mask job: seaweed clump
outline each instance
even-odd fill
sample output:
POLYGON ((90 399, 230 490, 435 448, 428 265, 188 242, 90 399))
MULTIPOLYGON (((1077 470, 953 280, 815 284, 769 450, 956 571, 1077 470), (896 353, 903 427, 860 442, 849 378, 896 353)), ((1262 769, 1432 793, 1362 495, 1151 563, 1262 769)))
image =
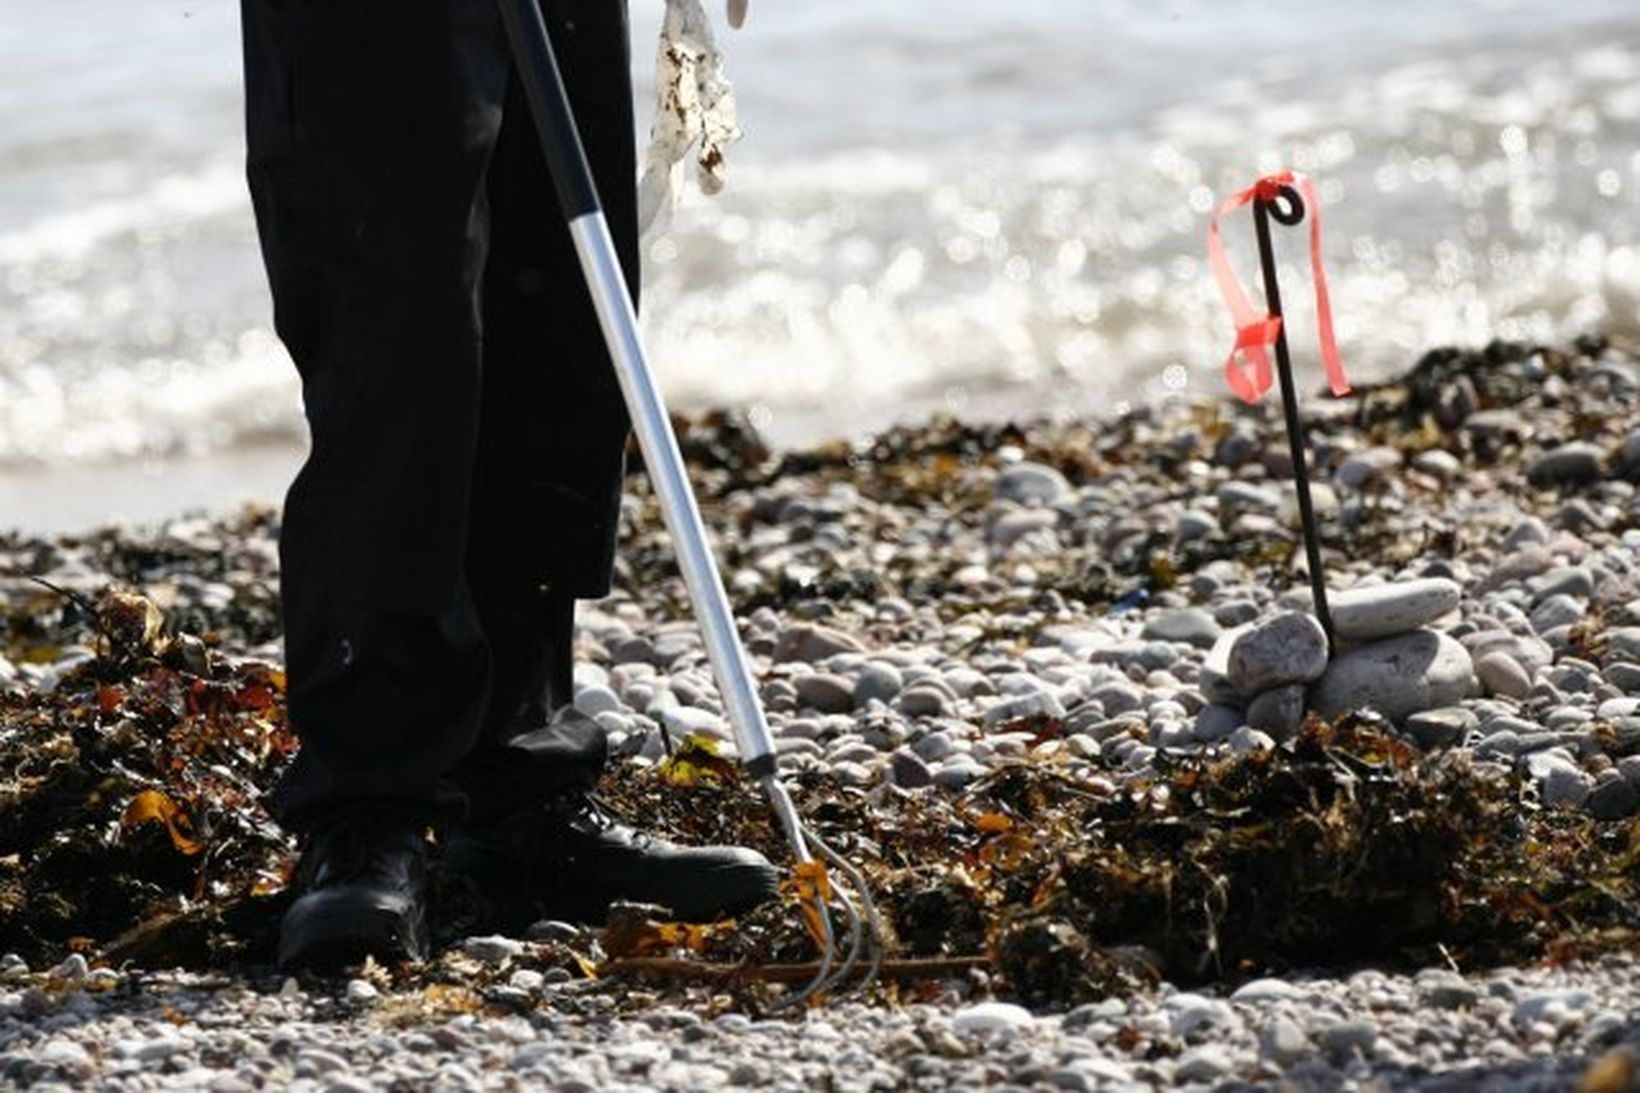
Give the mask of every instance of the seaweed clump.
POLYGON ((32 962, 60 957, 64 949, 83 950, 113 962, 199 965, 264 955, 289 863, 289 844, 259 802, 296 746, 285 724, 283 673, 271 664, 221 657, 196 637, 171 631, 153 601, 113 584, 90 596, 39 581, 35 595, 10 607, 7 652, 23 664, 55 662, 56 685, 0 694, 0 933, 6 948, 32 962))
MULTIPOLYGON (((1177 983, 1224 983, 1297 969, 1483 967, 1632 947, 1640 927, 1640 824, 1614 825, 1535 808, 1515 775, 1490 772, 1461 759, 1426 756, 1375 717, 1352 716, 1331 724, 1314 719, 1285 747, 1221 760, 1181 760, 1168 774, 1126 786, 1076 783, 1042 762, 1007 766, 960 796, 861 792, 822 777, 808 780, 799 795, 812 823, 866 868, 895 936, 894 955, 927 958, 983 956, 998 988, 1033 1004, 1071 1005, 1164 976, 1177 983)), ((620 808, 670 818, 711 816, 711 823, 679 822, 679 834, 770 844, 771 834, 749 789, 719 786, 704 791, 665 786, 650 774, 628 771, 606 788, 620 808)), ((712 948, 719 959, 743 962, 811 956, 790 906, 754 916, 712 948)))

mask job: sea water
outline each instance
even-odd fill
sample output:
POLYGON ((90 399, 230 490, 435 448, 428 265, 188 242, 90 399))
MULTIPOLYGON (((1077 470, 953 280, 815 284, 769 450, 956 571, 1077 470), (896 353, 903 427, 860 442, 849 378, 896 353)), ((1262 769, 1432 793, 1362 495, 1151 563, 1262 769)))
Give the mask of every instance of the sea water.
MULTIPOLYGON (((1426 347, 1640 328, 1640 12, 1630 0, 1482 0, 1277 3, 1229 0, 755 0, 746 30, 720 33, 744 128, 720 196, 690 193, 645 244, 644 332, 664 388, 677 406, 738 405, 778 443, 799 443, 949 411, 970 417, 1082 413, 1140 399, 1223 390, 1221 365, 1233 334, 1205 262, 1204 237, 1213 204, 1265 172, 1292 166, 1317 179, 1339 342, 1352 375, 1370 379, 1407 367, 1426 347)), ((8 0, 0 27, 0 484, 96 481, 96 467, 151 467, 156 482, 189 483, 164 504, 212 503, 211 475, 171 474, 181 460, 231 461, 267 449, 294 463, 305 437, 292 369, 274 335, 244 184, 237 6, 224 0, 8 0)), ((1294 353, 1305 389, 1318 389, 1304 231, 1277 230, 1294 353)), ((634 77, 646 112, 661 0, 634 0, 634 77)), ((1234 262, 1254 280, 1252 227, 1245 211, 1225 225, 1234 262)), ((25 498, 0 514, 0 525, 43 521, 25 498)))

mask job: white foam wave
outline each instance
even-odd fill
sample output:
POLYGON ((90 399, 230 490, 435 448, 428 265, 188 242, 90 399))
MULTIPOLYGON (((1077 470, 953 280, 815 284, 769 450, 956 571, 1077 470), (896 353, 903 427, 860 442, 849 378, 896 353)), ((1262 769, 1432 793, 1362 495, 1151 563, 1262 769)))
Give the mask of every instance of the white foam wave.
POLYGON ((19 228, 0 233, 0 268, 82 258, 115 237, 149 232, 249 208, 242 165, 237 162, 217 162, 197 171, 165 175, 142 193, 124 199, 101 201, 70 212, 47 216, 19 228))
MULTIPOLYGON (((1073 410, 1182 390, 1217 391, 1231 329, 1202 260, 1206 217, 1216 198, 1264 171, 1290 165, 1315 174, 1322 187, 1338 331, 1347 362, 1363 378, 1399 369, 1430 345, 1505 337, 1550 340, 1599 328, 1640 328, 1640 98, 1640 47, 1605 41, 1540 57, 1512 49, 1362 72, 1313 95, 1271 79, 1231 81, 1119 131, 904 143, 862 151, 759 153, 753 137, 737 152, 727 192, 710 200, 688 193, 665 234, 647 243, 644 324, 667 393, 681 405, 740 403, 782 441, 850 431, 944 407, 970 413, 1073 410)), ((267 329, 266 297, 237 161, 224 156, 166 175, 135 198, 97 203, 0 233, 0 465, 207 451, 265 436, 301 436, 294 375, 267 329)), ((1314 367, 1302 232, 1280 238, 1294 347, 1301 369, 1314 367)), ((1251 229, 1240 219, 1226 227, 1243 276, 1252 274, 1251 229)))

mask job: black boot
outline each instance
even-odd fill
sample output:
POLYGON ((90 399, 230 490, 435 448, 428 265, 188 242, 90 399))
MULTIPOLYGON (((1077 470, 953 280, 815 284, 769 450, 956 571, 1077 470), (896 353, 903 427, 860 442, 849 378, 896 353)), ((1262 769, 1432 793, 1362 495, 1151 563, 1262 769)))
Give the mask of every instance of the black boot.
POLYGON ((427 861, 423 825, 399 813, 363 809, 337 818, 316 831, 298 866, 297 881, 303 891, 282 917, 278 964, 285 968, 333 968, 359 962, 369 955, 385 962, 425 959, 427 951, 425 900, 427 861))
POLYGON ((764 855, 748 848, 729 846, 685 846, 639 832, 611 818, 590 794, 575 794, 488 828, 463 830, 451 839, 445 861, 445 873, 461 888, 473 913, 461 926, 469 932, 519 933, 534 921, 549 919, 591 924, 603 923, 613 901, 633 902, 665 906, 679 921, 710 922, 747 911, 777 896, 780 874, 764 855))

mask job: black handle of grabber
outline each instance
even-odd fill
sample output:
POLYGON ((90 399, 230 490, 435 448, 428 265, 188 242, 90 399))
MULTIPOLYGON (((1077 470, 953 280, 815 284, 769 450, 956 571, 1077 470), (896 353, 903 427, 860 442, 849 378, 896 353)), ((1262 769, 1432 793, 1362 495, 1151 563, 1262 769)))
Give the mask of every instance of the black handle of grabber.
POLYGON ((572 115, 566 91, 542 14, 535 0, 497 0, 514 61, 523 71, 519 73, 566 221, 600 210, 598 195, 572 115))
MULTIPOLYGON (((1274 347, 1307 560, 1315 614, 1325 633, 1330 652, 1336 650, 1309 482, 1305 451, 1284 321, 1278 329, 1274 347)), ((1283 315, 1269 224, 1272 217, 1284 225, 1293 226, 1301 222, 1306 212, 1298 192, 1290 186, 1282 185, 1272 201, 1256 196, 1253 202, 1255 224, 1268 312, 1279 319, 1283 315)))

